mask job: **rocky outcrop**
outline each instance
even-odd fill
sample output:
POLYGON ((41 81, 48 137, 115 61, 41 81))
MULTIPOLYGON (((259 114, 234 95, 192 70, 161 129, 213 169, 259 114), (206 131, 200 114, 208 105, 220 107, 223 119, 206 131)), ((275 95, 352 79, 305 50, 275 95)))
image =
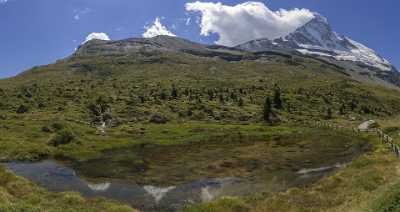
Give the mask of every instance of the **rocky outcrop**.
POLYGON ((358 126, 358 130, 361 131, 369 131, 378 127, 379 126, 377 122, 373 120, 369 120, 369 121, 364 122, 358 126))

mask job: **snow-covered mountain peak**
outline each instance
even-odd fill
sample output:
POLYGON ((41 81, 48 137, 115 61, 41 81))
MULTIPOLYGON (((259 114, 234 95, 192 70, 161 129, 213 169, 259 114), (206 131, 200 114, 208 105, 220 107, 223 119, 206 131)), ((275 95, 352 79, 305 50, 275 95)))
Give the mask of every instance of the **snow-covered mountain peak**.
POLYGON ((285 39, 293 42, 297 48, 298 51, 304 54, 318 54, 322 56, 329 56, 338 60, 342 60, 360 62, 368 66, 374 67, 384 71, 389 71, 393 69, 392 65, 385 59, 380 56, 373 50, 358 42, 346 37, 340 35, 333 31, 326 18, 318 14, 315 14, 315 18, 298 29, 293 33, 285 37, 285 39))
POLYGON ((285 37, 285 39, 293 42, 301 47, 308 48, 313 48, 320 49, 318 48, 340 50, 344 51, 352 47, 345 39, 333 31, 326 18, 316 13, 314 18, 303 26, 299 28, 294 32, 285 37))
POLYGON ((314 13, 314 18, 287 36, 268 42, 268 39, 259 39, 237 46, 239 48, 249 51, 263 51, 270 50, 274 48, 279 48, 295 50, 303 54, 312 55, 323 57, 328 57, 340 61, 350 61, 361 64, 365 66, 376 68, 383 71, 391 71, 395 69, 388 61, 380 56, 373 50, 358 42, 346 37, 340 35, 334 31, 332 29, 327 19, 318 13, 314 13))

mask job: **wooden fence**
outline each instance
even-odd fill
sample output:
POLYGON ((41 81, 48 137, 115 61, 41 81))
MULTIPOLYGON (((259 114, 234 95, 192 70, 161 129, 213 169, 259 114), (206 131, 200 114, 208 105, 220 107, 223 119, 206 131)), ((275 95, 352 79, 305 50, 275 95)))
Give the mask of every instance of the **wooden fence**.
POLYGON ((380 139, 381 139, 382 143, 386 144, 392 151, 396 156, 400 158, 400 149, 399 145, 395 143, 393 138, 386 134, 380 129, 374 129, 373 131, 377 134, 380 139))

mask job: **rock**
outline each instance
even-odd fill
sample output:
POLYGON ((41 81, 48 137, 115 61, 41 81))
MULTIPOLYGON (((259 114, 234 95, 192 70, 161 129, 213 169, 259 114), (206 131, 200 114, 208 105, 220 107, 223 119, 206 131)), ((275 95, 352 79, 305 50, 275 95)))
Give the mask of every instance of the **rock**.
POLYGON ((358 130, 363 131, 368 131, 374 128, 377 128, 378 127, 378 123, 377 122, 373 120, 369 120, 369 121, 364 122, 358 126, 358 130))
POLYGON ((153 123, 160 124, 164 124, 168 122, 168 119, 166 117, 159 115, 154 115, 150 118, 150 122, 153 123))

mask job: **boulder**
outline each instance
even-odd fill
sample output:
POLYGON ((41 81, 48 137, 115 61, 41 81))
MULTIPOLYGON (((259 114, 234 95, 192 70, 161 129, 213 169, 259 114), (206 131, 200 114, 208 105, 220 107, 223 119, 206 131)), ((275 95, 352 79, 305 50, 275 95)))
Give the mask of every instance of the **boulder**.
POLYGON ((370 130, 378 127, 378 123, 377 122, 373 120, 369 120, 369 121, 364 122, 358 126, 358 130, 363 131, 368 131, 370 130))

